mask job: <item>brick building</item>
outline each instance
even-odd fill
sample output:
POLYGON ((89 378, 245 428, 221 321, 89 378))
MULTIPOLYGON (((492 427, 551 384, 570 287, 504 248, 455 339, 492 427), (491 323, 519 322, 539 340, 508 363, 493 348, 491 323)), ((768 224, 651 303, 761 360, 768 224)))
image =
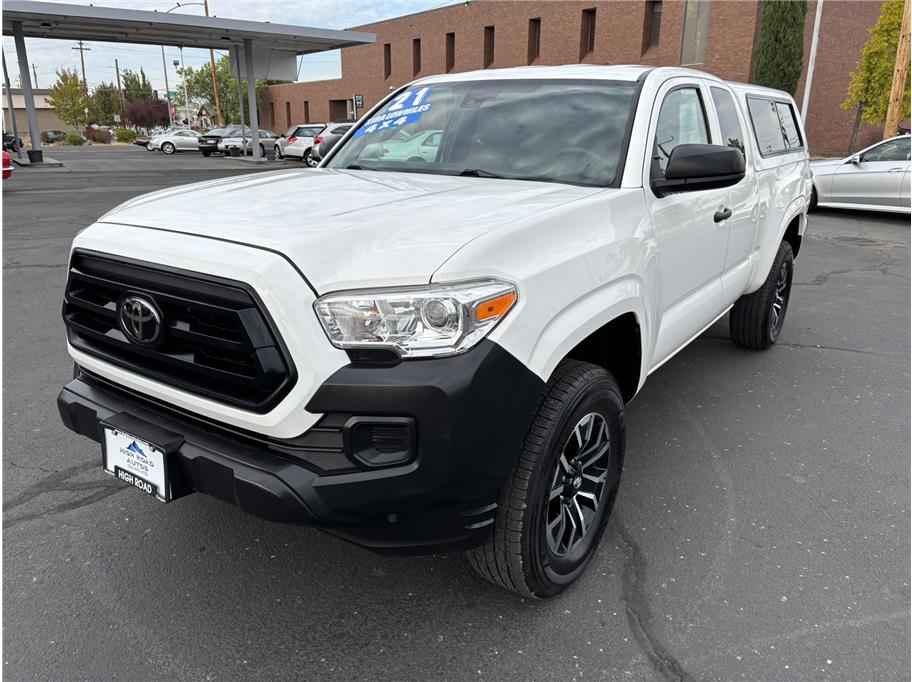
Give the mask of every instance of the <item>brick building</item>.
MULTIPOLYGON (((262 99, 261 123, 279 133, 294 123, 349 119, 353 94, 363 95, 366 108, 371 106, 395 88, 414 79, 440 73, 535 64, 602 63, 693 66, 729 80, 749 82, 753 49, 758 33, 760 0, 633 0, 589 1, 475 0, 355 28, 377 34, 376 44, 342 50, 340 79, 287 84, 268 87, 262 99)), ((816 62, 806 126, 813 155, 846 154, 855 112, 842 110, 851 71, 855 69, 869 31, 879 17, 880 3, 875 0, 826 0, 823 9, 816 62)), ((817 0, 810 0, 805 26, 805 63, 809 54, 817 0)), ((862 123, 855 148, 877 141, 882 131, 862 123)), ((795 97, 801 106, 807 64, 795 97)))

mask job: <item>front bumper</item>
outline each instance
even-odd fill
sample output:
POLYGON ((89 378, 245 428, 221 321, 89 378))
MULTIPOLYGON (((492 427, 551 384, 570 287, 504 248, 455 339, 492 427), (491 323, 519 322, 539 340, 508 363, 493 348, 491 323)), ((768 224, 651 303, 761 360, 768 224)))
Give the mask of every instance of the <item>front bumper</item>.
POLYGON ((212 495, 271 521, 313 525, 376 551, 435 551, 473 546, 485 541, 493 523, 499 490, 509 476, 545 387, 543 381, 494 342, 484 341, 470 352, 450 358, 408 361, 392 366, 347 365, 333 374, 316 392, 305 409, 325 416, 307 434, 286 441, 270 439, 180 412, 82 372, 61 391, 57 403, 65 426, 100 443, 103 422, 116 423, 134 436, 160 442, 164 432, 175 445, 169 461, 175 498, 195 491, 212 495), (415 432, 409 461, 387 467, 369 468, 350 453, 350 439, 333 440, 332 425, 349 424, 353 418, 399 418, 408 420, 415 432))

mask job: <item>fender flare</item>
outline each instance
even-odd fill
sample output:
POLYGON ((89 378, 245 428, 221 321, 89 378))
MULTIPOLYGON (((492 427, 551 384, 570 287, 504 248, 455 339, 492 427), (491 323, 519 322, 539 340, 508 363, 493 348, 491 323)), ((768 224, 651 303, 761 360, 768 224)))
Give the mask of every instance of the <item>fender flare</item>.
POLYGON ((808 196, 801 195, 792 200, 784 213, 784 217, 777 231, 775 240, 762 241, 760 247, 757 252, 756 265, 750 281, 744 293, 746 295, 754 292, 762 286, 771 268, 780 244, 790 224, 798 217, 799 225, 798 234, 802 237, 806 229, 807 219, 806 211, 808 196))

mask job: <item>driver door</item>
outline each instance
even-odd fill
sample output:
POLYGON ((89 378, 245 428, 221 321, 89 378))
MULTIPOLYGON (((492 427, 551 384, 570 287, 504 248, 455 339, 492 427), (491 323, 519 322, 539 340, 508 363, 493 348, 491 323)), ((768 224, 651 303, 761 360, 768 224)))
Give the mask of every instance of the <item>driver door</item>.
POLYGON ((706 104, 710 95, 697 80, 673 79, 660 89, 652 114, 649 141, 650 147, 644 172, 644 190, 657 244, 658 274, 658 294, 657 309, 659 324, 651 366, 655 367, 669 357, 714 320, 722 306, 721 274, 724 266, 728 233, 727 220, 716 221, 718 211, 726 209, 730 194, 729 187, 657 196, 650 187, 651 179, 663 176, 671 151, 680 144, 712 143, 706 104))

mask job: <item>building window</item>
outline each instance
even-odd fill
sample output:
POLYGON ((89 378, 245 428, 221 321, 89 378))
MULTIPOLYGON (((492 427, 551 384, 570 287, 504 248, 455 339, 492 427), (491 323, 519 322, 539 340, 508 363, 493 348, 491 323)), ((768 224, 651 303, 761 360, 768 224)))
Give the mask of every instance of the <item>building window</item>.
POLYGON ((648 49, 659 45, 661 29, 662 5, 662 0, 647 0, 645 8, 644 26, 643 35, 642 48, 641 52, 645 53, 648 49))
POLYGON ((309 106, 309 102, 308 101, 304 101, 303 105, 304 111, 304 123, 309 123, 310 121, 309 106))
POLYGON ((421 70, 421 40, 416 38, 417 39, 413 39, 413 75, 417 76, 421 70))
POLYGON ((596 8, 582 10, 580 41, 580 61, 594 51, 595 41, 596 17, 596 8))
POLYGON ((384 61, 384 79, 389 79, 391 75, 391 43, 385 43, 383 47, 384 61))
POLYGON ((291 114, 291 102, 286 100, 285 107, 286 123, 286 127, 290 127, 292 125, 291 114))
POLYGON ((532 65, 540 55, 541 31, 541 17, 529 19, 528 36, 528 54, 527 63, 532 65))
POLYGON ((710 4, 709 0, 686 0, 684 23, 682 34, 681 65, 702 65, 704 62, 708 33, 710 4))
POLYGON ((484 68, 488 68, 494 63, 495 35, 495 26, 486 26, 484 29, 484 68))
POLYGON ((276 123, 275 110, 275 106, 274 102, 270 102, 270 127, 275 129, 276 123))
POLYGON ((446 34, 445 47, 445 68, 446 72, 452 71, 455 67, 455 33, 451 32, 446 34))

